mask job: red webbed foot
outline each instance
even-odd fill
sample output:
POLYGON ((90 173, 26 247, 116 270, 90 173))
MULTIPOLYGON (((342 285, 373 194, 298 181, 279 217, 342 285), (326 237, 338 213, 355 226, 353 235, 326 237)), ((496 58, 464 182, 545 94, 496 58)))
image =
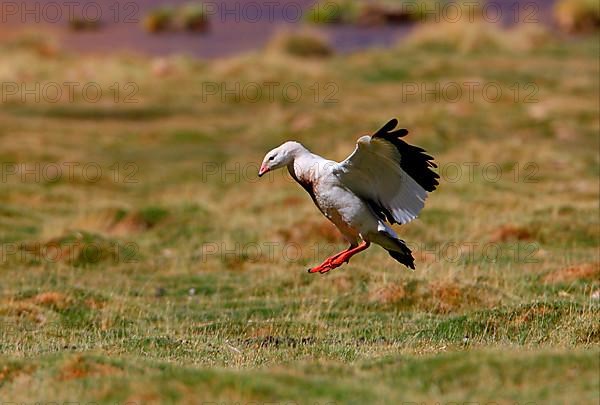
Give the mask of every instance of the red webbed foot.
POLYGON ((324 274, 335 268, 340 266, 335 266, 333 265, 333 261, 334 257, 331 257, 327 259, 324 262, 319 265, 308 270, 309 273, 319 273, 324 274))
POLYGON ((317 266, 308 270, 309 273, 319 273, 324 274, 336 268, 341 266, 345 263, 348 263, 351 257, 360 252, 368 248, 370 244, 367 242, 362 242, 359 246, 355 247, 351 247, 346 250, 326 259, 324 262, 317 266))

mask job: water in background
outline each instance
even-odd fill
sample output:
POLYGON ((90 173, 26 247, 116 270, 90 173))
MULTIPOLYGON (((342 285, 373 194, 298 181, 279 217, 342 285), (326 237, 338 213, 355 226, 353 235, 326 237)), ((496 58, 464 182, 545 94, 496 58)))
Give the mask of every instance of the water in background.
MULTIPOLYGON (((168 32, 152 34, 145 31, 141 23, 147 12, 157 6, 186 4, 186 0, 167 1, 163 0, 108 0, 102 1, 20 0, 16 1, 3 1, 0 13, 1 32, 18 30, 24 28, 30 30, 47 30, 58 36, 64 49, 82 52, 94 52, 133 51, 151 55, 164 55, 176 53, 184 53, 205 58, 221 57, 262 48, 276 32, 301 30, 309 25, 312 30, 317 30, 325 36, 336 51, 347 52, 372 47, 389 47, 412 30, 414 24, 389 25, 366 27, 351 25, 315 25, 304 23, 304 16, 316 0, 206 0, 205 5, 212 15, 210 19, 210 30, 206 33, 168 32), (100 15, 101 27, 95 31, 73 31, 68 28, 69 14, 95 19, 100 15)), ((502 25, 509 25, 528 19, 546 23, 550 21, 550 11, 554 0, 488 0, 500 8, 502 25)), ((494 12, 497 8, 491 7, 489 11, 494 12)))

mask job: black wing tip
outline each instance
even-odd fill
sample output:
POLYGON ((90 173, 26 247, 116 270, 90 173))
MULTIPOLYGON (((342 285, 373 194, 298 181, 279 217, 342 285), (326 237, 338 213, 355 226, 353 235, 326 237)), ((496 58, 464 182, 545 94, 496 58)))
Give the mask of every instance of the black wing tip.
POLYGON ((398 124, 398 120, 395 118, 393 118, 387 122, 378 132, 382 132, 387 133, 394 129, 398 124))
POLYGON ((400 138, 405 136, 409 133, 407 129, 403 128, 394 130, 398 125, 398 121, 395 117, 389 121, 373 135, 374 137, 391 138, 400 138))
POLYGON ((424 149, 417 146, 411 145, 400 139, 408 134, 408 130, 403 128, 394 130, 398 124, 398 120, 393 118, 373 135, 374 138, 381 138, 394 144, 402 156, 400 163, 401 167, 422 187, 427 191, 431 192, 435 190, 439 184, 438 179, 441 177, 430 169, 438 167, 432 156, 428 155, 424 149))

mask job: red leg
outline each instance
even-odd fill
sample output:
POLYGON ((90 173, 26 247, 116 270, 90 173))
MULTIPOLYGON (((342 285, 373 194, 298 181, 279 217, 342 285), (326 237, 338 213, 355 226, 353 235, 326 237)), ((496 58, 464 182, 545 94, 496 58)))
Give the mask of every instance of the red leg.
POLYGON ((370 242, 363 241, 359 246, 347 249, 331 257, 326 260, 320 265, 314 268, 309 270, 310 273, 320 272, 322 274, 326 273, 331 270, 341 266, 344 263, 348 263, 351 257, 360 252, 366 250, 370 246, 370 242))
POLYGON ((332 268, 340 267, 343 263, 348 263, 351 257, 365 250, 370 246, 370 242, 364 240, 360 245, 341 254, 334 259, 331 264, 335 267, 332 268))
POLYGON ((323 262, 319 265, 308 270, 309 273, 313 273, 320 272, 324 269, 330 266, 331 262, 338 257, 343 254, 351 250, 353 246, 350 246, 345 250, 329 257, 323 262))

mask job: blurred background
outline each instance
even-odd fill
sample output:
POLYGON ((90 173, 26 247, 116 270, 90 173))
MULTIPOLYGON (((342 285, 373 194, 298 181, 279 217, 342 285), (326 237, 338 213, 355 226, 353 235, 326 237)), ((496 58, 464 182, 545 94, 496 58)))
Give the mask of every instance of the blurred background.
POLYGON ((156 56, 180 53, 206 58, 217 58, 262 49, 278 31, 297 31, 312 23, 312 28, 325 36, 335 51, 346 52, 374 47, 389 47, 408 35, 417 24, 428 21, 450 21, 483 19, 507 27, 524 23, 542 23, 555 29, 561 27, 568 31, 578 31, 594 27, 597 23, 595 2, 583 0, 567 2, 543 1, 499 1, 488 4, 476 1, 463 3, 430 1, 333 1, 317 3, 313 0, 277 1, 241 1, 229 0, 205 2, 174 1, 86 2, 63 2, 39 1, 7 2, 3 6, 3 24, 5 31, 33 28, 50 32, 59 37, 64 49, 82 52, 128 51, 156 56))
POLYGON ((599 142, 600 4, 597 0, 481 1, 396 0, 50 1, 8 1, 0 3, 0 398, 12 402, 82 400, 109 403, 287 402, 305 403, 496 402, 597 403, 599 390, 600 294, 599 142), (265 152, 292 138, 327 158, 342 160, 351 153, 358 137, 373 132, 395 116, 409 132, 407 142, 423 147, 436 158, 441 183, 417 221, 395 229, 413 250, 418 270, 410 272, 374 247, 326 276, 308 275, 305 270, 346 247, 337 230, 318 213, 307 194, 283 171, 258 179, 257 170, 265 152))

